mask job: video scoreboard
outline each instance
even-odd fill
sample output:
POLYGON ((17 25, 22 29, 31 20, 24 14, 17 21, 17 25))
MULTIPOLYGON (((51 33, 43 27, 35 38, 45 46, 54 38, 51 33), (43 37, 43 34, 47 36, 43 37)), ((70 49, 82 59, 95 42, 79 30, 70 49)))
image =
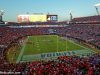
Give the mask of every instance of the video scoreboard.
POLYGON ((54 22, 58 21, 58 15, 52 15, 40 14, 34 14, 30 15, 18 15, 18 22, 54 22))
POLYGON ((47 21, 58 21, 58 15, 47 15, 47 21))

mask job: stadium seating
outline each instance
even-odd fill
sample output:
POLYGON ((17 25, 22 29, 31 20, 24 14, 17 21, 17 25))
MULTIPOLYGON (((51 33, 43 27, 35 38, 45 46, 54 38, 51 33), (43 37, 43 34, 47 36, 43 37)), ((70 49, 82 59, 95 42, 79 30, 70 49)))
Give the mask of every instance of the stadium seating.
POLYGON ((34 74, 39 75, 98 75, 100 74, 99 69, 100 71, 100 54, 94 54, 96 55, 86 57, 82 57, 82 58, 76 56, 72 56, 68 57, 69 56, 64 56, 58 57, 58 59, 50 61, 45 62, 41 62, 37 61, 39 62, 34 62, 30 63, 30 64, 27 68, 28 71, 27 74, 30 75, 34 74))
POLYGON ((96 15, 98 16, 92 16, 84 17, 80 17, 72 19, 72 22, 79 23, 98 23, 99 22, 100 24, 100 15, 96 15))

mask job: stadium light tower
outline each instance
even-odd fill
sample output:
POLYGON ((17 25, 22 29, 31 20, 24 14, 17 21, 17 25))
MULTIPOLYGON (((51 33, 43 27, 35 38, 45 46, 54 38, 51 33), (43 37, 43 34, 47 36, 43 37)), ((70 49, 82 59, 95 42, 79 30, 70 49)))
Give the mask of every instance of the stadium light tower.
POLYGON ((95 10, 96 8, 97 15, 99 15, 98 7, 95 6, 95 10))
POLYGON ((69 12, 70 16, 70 21, 72 21, 73 17, 71 11, 69 12))
POLYGON ((2 22, 2 17, 4 14, 4 10, 0 10, 0 22, 2 22))
POLYGON ((96 10, 97 14, 98 16, 99 14, 98 6, 99 8, 100 4, 100 2, 99 4, 95 4, 94 6, 96 10))

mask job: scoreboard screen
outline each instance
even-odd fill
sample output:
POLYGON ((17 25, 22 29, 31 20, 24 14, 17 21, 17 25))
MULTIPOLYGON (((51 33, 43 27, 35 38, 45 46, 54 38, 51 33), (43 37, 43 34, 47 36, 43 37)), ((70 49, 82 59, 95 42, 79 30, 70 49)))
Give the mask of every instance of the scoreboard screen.
POLYGON ((58 15, 51 15, 39 14, 32 14, 30 15, 26 14, 24 15, 18 15, 18 19, 17 17, 19 23, 20 22, 54 22, 58 21, 58 15))
POLYGON ((56 15, 47 15, 47 21, 57 21, 58 20, 58 16, 56 15))
POLYGON ((46 22, 47 21, 46 16, 47 15, 43 15, 39 14, 37 15, 30 15, 30 19, 29 17, 30 21, 31 22, 46 22))
POLYGON ((29 15, 18 15, 18 22, 29 22, 29 15))

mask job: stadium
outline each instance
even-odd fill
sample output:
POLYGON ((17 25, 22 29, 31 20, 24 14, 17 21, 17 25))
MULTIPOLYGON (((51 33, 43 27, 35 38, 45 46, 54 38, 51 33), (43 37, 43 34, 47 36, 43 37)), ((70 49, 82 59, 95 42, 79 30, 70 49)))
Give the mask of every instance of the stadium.
POLYGON ((4 21, 2 21, 2 15, 0 15, 1 19, 0 20, 0 74, 3 75, 9 75, 7 74, 16 75, 63 75, 100 75, 100 16, 97 8, 96 7, 97 13, 99 15, 92 16, 78 17, 72 18, 72 14, 70 13, 71 20, 69 22, 67 21, 58 21, 58 15, 54 14, 40 14, 34 13, 36 14, 30 14, 18 15, 18 22, 6 22, 8 23, 4 24, 3 25, 4 21))

